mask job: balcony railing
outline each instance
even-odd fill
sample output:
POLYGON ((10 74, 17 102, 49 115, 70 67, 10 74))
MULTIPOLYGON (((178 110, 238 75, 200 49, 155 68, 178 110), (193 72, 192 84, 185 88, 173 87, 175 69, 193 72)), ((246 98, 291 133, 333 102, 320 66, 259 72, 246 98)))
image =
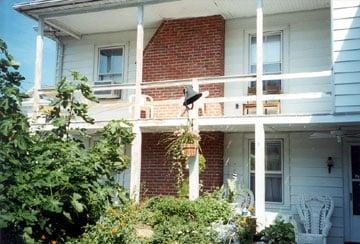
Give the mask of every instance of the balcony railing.
MULTIPOLYGON (((183 99, 182 90, 185 85, 199 84, 200 92, 208 91, 208 97, 203 97, 197 102, 199 107, 199 117, 204 118, 209 117, 214 118, 255 116, 257 95, 255 94, 248 94, 249 89, 248 87, 251 82, 256 80, 256 75, 240 75, 234 76, 210 77, 178 80, 151 82, 145 82, 141 84, 142 96, 140 107, 141 107, 141 119, 146 120, 157 120, 183 118, 187 116, 182 105, 183 99)), ((331 71, 327 71, 268 75, 264 75, 262 80, 281 80, 282 87, 279 94, 266 94, 266 90, 260 98, 264 106, 264 116, 332 114, 333 108, 333 102, 331 76, 331 71)), ((133 110, 134 106, 135 88, 134 84, 116 84, 112 85, 99 85, 93 86, 93 91, 121 91, 122 96, 121 99, 101 99, 99 103, 89 103, 89 109, 90 116, 94 117, 97 121, 108 121, 121 118, 130 119, 134 118, 133 110)), ((44 97, 51 97, 54 91, 53 89, 43 89, 39 92, 44 97)))

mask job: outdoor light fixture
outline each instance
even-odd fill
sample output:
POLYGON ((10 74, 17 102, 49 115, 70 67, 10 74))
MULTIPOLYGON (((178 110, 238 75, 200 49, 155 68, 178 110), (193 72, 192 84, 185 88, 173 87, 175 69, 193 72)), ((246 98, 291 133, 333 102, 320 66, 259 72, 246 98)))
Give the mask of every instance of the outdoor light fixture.
POLYGON ((328 157, 327 161, 326 162, 328 169, 329 175, 331 172, 331 170, 334 165, 335 162, 334 161, 332 157, 328 157))
POLYGON ((193 90, 193 87, 189 85, 190 86, 185 86, 183 91, 185 98, 183 104, 188 110, 194 109, 193 108, 193 103, 199 99, 202 95, 202 93, 197 92, 193 90), (187 105, 191 105, 191 109, 189 106, 187 105))

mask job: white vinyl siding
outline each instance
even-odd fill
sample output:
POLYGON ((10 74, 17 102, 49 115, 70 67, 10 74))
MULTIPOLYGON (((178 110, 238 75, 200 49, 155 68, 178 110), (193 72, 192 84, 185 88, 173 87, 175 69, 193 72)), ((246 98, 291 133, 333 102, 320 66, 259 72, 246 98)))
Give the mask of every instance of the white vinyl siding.
POLYGON ((332 19, 332 31, 333 41, 332 45, 333 51, 333 64, 334 72, 335 112, 340 113, 360 112, 360 94, 359 90, 360 82, 360 70, 359 66, 360 58, 360 6, 358 1, 353 1, 333 0, 332 19))

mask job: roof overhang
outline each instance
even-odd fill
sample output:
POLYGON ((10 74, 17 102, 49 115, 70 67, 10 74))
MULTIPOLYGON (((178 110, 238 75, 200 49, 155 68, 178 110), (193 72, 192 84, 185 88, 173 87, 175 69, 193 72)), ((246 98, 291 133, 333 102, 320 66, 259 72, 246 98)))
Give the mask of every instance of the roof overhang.
MULTIPOLYGON (((145 5, 145 16, 144 18, 145 28, 155 28, 165 19, 172 19, 196 17, 215 15, 222 15, 225 19, 242 18, 255 16, 256 12, 256 0, 191 0, 39 0, 14 5, 14 9, 36 20, 44 17, 47 33, 51 33, 55 36, 71 36, 79 39, 83 35, 136 29, 137 10, 136 7, 140 5, 145 5)), ((301 0, 284 1, 282 0, 268 0, 264 2, 264 13, 267 15, 319 9, 330 7, 330 0, 305 1, 301 0)))

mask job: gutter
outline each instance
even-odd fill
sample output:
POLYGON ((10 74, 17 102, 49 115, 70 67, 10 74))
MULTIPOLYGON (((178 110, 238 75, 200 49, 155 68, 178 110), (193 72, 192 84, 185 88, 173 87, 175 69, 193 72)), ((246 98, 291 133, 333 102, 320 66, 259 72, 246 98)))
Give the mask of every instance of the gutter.
MULTIPOLYGON (((29 11, 33 11, 51 8, 63 7, 67 6, 71 6, 75 8, 80 4, 89 3, 104 2, 103 0, 45 0, 35 1, 31 0, 33 1, 21 3, 13 5, 13 8, 17 11, 22 12, 29 11)), ((105 5, 110 5, 113 7, 121 8, 132 7, 140 5, 153 4, 165 2, 177 1, 179 0, 116 0, 103 3, 105 5)), ((66 9, 62 11, 66 12, 66 9)), ((72 8, 67 9, 71 10, 72 8)))

